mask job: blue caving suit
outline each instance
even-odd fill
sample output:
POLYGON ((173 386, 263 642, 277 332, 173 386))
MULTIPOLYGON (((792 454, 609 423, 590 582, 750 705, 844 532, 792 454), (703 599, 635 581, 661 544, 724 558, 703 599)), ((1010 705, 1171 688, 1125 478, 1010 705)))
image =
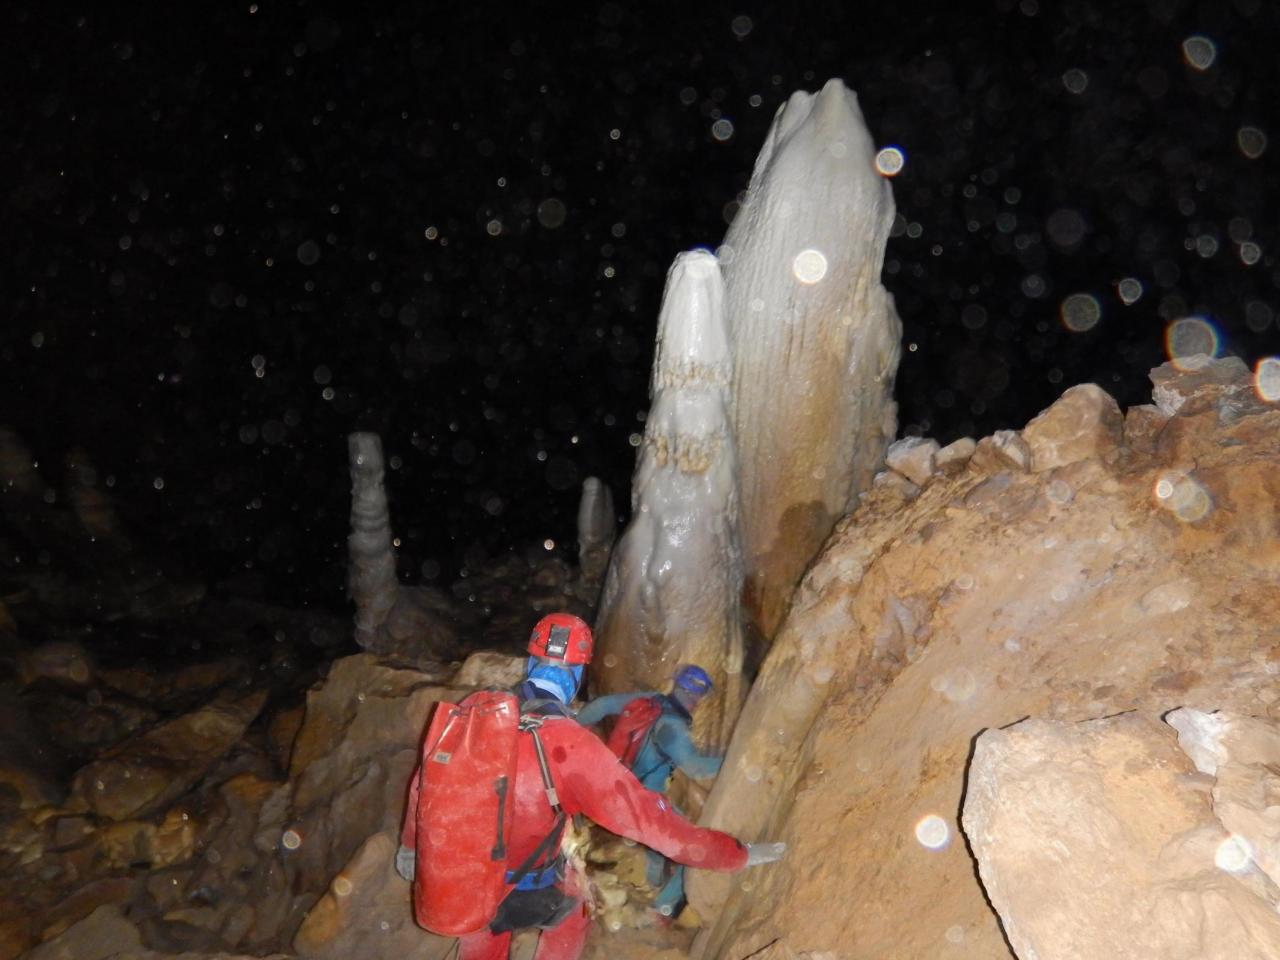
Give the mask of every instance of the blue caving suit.
MULTIPOLYGON (((632 699, 659 697, 664 701, 662 713, 649 731, 631 768, 633 773, 648 790, 665 793, 671 775, 676 767, 694 780, 710 779, 717 774, 723 761, 723 756, 699 754, 690 736, 690 716, 668 696, 656 691, 639 691, 597 697, 577 712, 577 720, 584 726, 594 726, 607 717, 619 715, 632 699)), ((650 849, 647 853, 646 880, 651 886, 659 889, 652 906, 664 915, 675 916, 684 898, 684 866, 670 862, 671 875, 664 884, 663 877, 670 863, 661 855, 650 849)))

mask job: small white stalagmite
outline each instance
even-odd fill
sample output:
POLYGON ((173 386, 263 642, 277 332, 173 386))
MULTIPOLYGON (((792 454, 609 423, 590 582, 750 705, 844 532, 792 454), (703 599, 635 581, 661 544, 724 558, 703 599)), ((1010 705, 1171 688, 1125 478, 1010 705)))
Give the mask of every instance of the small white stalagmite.
POLYGON ((698 709, 694 731, 706 742, 723 744, 742 700, 742 640, 739 611, 741 571, 738 531, 737 463, 726 409, 730 362, 723 320, 723 284, 716 258, 705 250, 679 254, 669 272, 662 306, 651 388, 652 403, 633 483, 632 519, 613 553, 598 615, 594 680, 603 692, 666 688, 678 663, 697 663, 713 675, 717 692, 698 709))
POLYGON ((778 112, 755 166, 745 202, 732 223, 720 252, 726 282, 726 315, 733 358, 732 407, 739 460, 746 613, 760 634, 755 640, 767 644, 776 632, 798 579, 839 518, 869 484, 897 427, 893 388, 900 350, 901 325, 891 297, 880 283, 885 245, 895 210, 889 183, 876 172, 874 146, 853 92, 834 78, 816 95, 797 91, 778 112))
POLYGON ((581 579, 593 603, 607 568, 609 558, 616 536, 617 519, 612 494, 608 486, 597 477, 587 477, 583 483, 577 518, 579 569, 581 579))

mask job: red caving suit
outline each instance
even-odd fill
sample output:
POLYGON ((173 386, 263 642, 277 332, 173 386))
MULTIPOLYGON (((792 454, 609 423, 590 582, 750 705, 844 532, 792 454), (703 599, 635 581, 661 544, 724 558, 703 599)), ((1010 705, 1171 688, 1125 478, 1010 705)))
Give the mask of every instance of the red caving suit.
MULTIPOLYGON (((539 730, 561 806, 567 815, 582 814, 609 831, 638 842, 685 866, 733 872, 746 866, 747 849, 729 834, 696 826, 672 809, 665 796, 645 789, 599 738, 569 717, 547 717, 539 730)), ((556 819, 547 798, 531 735, 519 736, 514 796, 514 824, 507 863, 520 865, 550 833, 556 819)), ((542 932, 534 960, 577 960, 583 950, 590 919, 581 900, 580 879, 570 872, 561 885, 562 892, 581 901, 560 925, 542 932)), ((459 960, 506 960, 512 933, 496 934, 486 929, 460 937, 459 960)), ((415 850, 419 773, 415 769, 400 844, 415 850)))

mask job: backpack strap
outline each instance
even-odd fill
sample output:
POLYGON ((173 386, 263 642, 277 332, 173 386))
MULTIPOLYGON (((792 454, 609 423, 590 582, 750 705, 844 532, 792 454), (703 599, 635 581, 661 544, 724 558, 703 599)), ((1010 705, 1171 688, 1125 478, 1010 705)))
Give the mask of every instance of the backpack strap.
POLYGON ((641 774, 636 774, 636 779, 642 781, 666 764, 674 764, 673 760, 653 737, 654 732, 665 716, 674 715, 683 720, 687 725, 691 720, 691 714, 669 695, 659 694, 655 699, 660 702, 661 712, 645 733, 644 742, 651 743, 659 756, 659 761, 641 774))
POLYGON ((509 874, 508 883, 518 885, 533 869, 535 865, 553 849, 558 847, 568 817, 559 802, 542 741, 538 732, 547 717, 531 713, 520 716, 518 730, 529 733, 532 737, 544 788, 550 805, 556 816, 551 830, 518 868, 509 874))

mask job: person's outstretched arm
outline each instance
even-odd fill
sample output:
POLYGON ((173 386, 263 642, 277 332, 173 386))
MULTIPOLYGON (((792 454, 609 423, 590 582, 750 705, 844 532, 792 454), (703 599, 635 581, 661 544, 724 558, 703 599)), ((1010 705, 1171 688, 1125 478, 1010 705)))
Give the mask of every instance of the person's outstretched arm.
POLYGON ((602 742, 580 726, 549 722, 542 727, 549 754, 555 761, 553 770, 562 805, 569 812, 582 812, 607 830, 645 845, 685 866, 732 872, 748 865, 748 847, 727 833, 697 826, 676 812, 662 794, 645 789, 602 742))
POLYGON ((679 720, 665 717, 659 720, 653 735, 654 742, 669 759, 686 775, 696 780, 707 779, 716 776, 724 759, 721 755, 700 754, 690 738, 687 725, 679 720))
POLYGON ((633 699, 647 695, 642 692, 628 692, 597 697, 585 705, 576 715, 578 722, 584 726, 593 726, 601 722, 604 718, 620 714, 627 704, 633 699))

